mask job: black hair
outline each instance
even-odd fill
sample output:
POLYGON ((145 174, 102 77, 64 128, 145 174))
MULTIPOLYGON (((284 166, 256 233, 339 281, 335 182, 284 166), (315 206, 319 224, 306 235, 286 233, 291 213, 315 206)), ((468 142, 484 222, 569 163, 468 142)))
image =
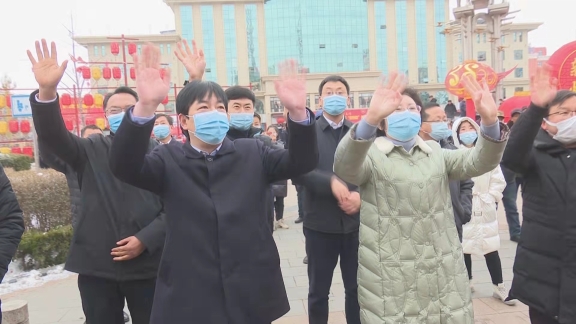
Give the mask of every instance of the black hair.
MULTIPOLYGON (((187 84, 178 94, 176 98, 176 114, 188 116, 190 107, 193 103, 197 101, 213 95, 219 100, 222 101, 226 111, 228 111, 227 102, 227 98, 225 93, 221 86, 214 82, 210 81, 205 81, 195 80, 187 84)), ((189 133, 183 129, 181 129, 186 138, 189 140, 189 133)))
POLYGON ((338 75, 331 75, 327 77, 320 83, 318 92, 321 96, 323 89, 323 87, 329 82, 341 82, 345 87, 348 95, 349 93, 350 95, 350 88, 348 82, 342 77, 338 75))
POLYGON ((428 102, 422 107, 420 112, 422 121, 427 121, 429 117, 429 115, 425 112, 429 109, 440 107, 440 105, 436 102, 428 102))
POLYGON ((172 117, 166 114, 161 113, 157 113, 159 114, 156 114, 156 121, 159 118, 163 117, 166 118, 167 122, 172 126, 174 121, 172 117))
MULTIPOLYGON (((410 97, 415 102, 417 106, 421 107, 422 110, 423 104, 418 92, 416 89, 408 87, 409 88, 405 88, 405 90, 400 94, 410 97)), ((377 130, 376 136, 386 136, 386 134, 385 130, 379 128, 377 130)), ((382 120, 381 123, 384 123, 384 120, 382 120)))
POLYGON ((261 116, 257 113, 255 111, 254 116, 256 118, 261 122, 261 116))
POLYGON ((575 92, 568 90, 560 90, 558 91, 557 91, 556 95, 552 101, 550 102, 549 107, 562 104, 569 99, 573 97, 576 97, 576 92, 575 92))
POLYGON ((256 98, 253 92, 249 89, 239 86, 232 86, 225 90, 225 93, 228 100, 246 99, 250 99, 251 100, 254 105, 256 101, 256 98))
POLYGON ((98 126, 91 124, 93 125, 88 125, 84 126, 81 130, 81 136, 84 137, 85 132, 90 129, 91 130, 97 130, 102 131, 98 126))
POLYGON ((133 96, 136 100, 137 102, 139 98, 137 94, 134 90, 130 88, 125 86, 122 86, 115 89, 114 92, 106 94, 103 101, 103 109, 105 110, 107 107, 108 102, 111 97, 116 94, 128 94, 133 96))

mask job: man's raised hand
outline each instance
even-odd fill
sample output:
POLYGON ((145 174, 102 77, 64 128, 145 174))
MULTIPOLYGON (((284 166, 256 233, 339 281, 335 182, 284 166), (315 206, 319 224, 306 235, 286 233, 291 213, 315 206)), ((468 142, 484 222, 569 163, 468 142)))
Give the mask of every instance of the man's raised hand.
POLYGON ((57 97, 57 87, 67 67, 67 60, 63 61, 61 65, 58 64, 57 57, 57 51, 55 43, 51 41, 51 49, 49 50, 47 40, 43 39, 35 42, 36 53, 37 57, 35 57, 30 50, 26 51, 32 65, 32 70, 39 87, 39 99, 44 101, 53 100, 57 97))
POLYGON ((166 72, 162 78, 161 71, 160 51, 159 48, 149 43, 144 48, 141 57, 136 54, 133 57, 136 73, 136 90, 139 96, 139 100, 133 112, 134 116, 141 117, 148 117, 153 116, 157 108, 167 95, 170 89, 170 70, 166 68, 166 72))
POLYGON ((306 120, 307 116, 306 104, 307 98, 306 87, 306 83, 304 75, 298 71, 298 62, 292 59, 283 62, 279 64, 280 74, 279 73, 280 79, 275 82, 275 89, 278 97, 289 113, 292 120, 301 121, 306 120))
POLYGON ((177 44, 177 48, 175 51, 175 55, 179 60, 185 67, 189 75, 189 81, 202 80, 205 70, 206 66, 206 62, 203 50, 197 48, 196 42, 193 39, 192 44, 192 51, 190 48, 186 40, 182 40, 182 42, 177 44))

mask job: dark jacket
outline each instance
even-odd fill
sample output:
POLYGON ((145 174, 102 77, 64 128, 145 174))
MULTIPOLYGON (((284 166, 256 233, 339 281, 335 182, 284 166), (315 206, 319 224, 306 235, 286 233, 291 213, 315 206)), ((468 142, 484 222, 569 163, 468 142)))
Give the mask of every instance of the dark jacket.
MULTIPOLYGON (((309 229, 325 233, 335 233, 340 234, 358 231, 360 222, 358 214, 348 215, 338 206, 338 202, 332 193, 331 184, 331 180, 334 175, 333 171, 334 157, 338 143, 354 124, 345 119, 342 127, 334 130, 323 116, 316 120, 316 132, 319 156, 319 161, 316 169, 300 177, 292 180, 295 184, 304 186, 304 198, 303 202, 304 216, 304 221, 303 226, 309 229)), ((359 191, 355 185, 347 184, 350 191, 359 191)))
POLYGON ((168 215, 166 244, 159 272, 150 324, 181 323, 244 324, 269 323, 288 312, 289 306, 280 268, 280 259, 271 231, 267 224, 268 210, 262 199, 274 181, 298 176, 315 168, 318 160, 314 127, 291 123, 293 144, 286 150, 272 150, 258 141, 247 139, 230 140, 226 137, 215 155, 204 155, 192 147, 189 142, 179 145, 164 145, 147 154, 147 143, 154 124, 154 119, 142 125, 133 122, 129 110, 117 132, 111 151, 110 166, 115 175, 128 183, 153 192, 162 197, 168 215))
POLYGON ((230 127, 229 132, 228 130, 227 137, 232 141, 237 139, 244 138, 252 138, 261 133, 262 129, 254 127, 252 127, 247 130, 240 130, 230 127))
MULTIPOLYGON (((65 267, 68 271, 119 281, 155 278, 156 276, 165 238, 165 228, 162 204, 158 196, 146 191, 131 186, 115 178, 110 170, 108 162, 109 150, 112 144, 112 137, 97 134, 85 139, 77 137, 66 130, 61 114, 58 101, 50 103, 40 103, 36 101, 36 91, 30 97, 35 128, 39 139, 47 149, 71 167, 77 175, 81 194, 81 209, 70 247, 70 251, 65 267), (130 236, 135 236, 146 246, 146 250, 137 258, 127 261, 114 261, 110 254, 112 249, 117 246, 116 242, 130 236)), ((154 140, 148 139, 148 150, 157 145, 154 140)))
POLYGON ((71 167, 48 150, 42 142, 39 142, 40 161, 41 167, 46 168, 46 167, 51 168, 65 175, 69 189, 71 210, 72 224, 73 228, 76 228, 81 208, 81 194, 78 182, 78 178, 76 172, 71 167))
POLYGON ((0 283, 1 283, 8 269, 8 266, 15 254, 24 230, 23 214, 9 180, 4 171, 3 167, 0 164, 0 283))
POLYGON ((511 132, 502 162, 504 166, 523 177, 523 218, 522 231, 513 268, 514 274, 510 295, 518 299, 528 306, 552 318, 563 324, 576 323, 576 157, 576 149, 567 149, 541 128, 542 119, 547 116, 548 110, 531 105, 517 120, 511 132))
MULTIPOLYGON (((272 195, 275 197, 287 197, 288 186, 287 185, 287 181, 285 178, 284 180, 280 180, 273 183, 272 186, 272 195)), ((272 144, 272 148, 277 149, 288 149, 288 148, 285 144, 280 141, 276 141, 278 142, 272 144)))
MULTIPOLYGON (((462 226, 471 220, 472 210, 472 204, 473 190, 474 182, 470 179, 459 181, 450 181, 449 185, 455 221, 460 241, 462 243, 462 226)), ((440 142, 441 147, 445 149, 456 150, 456 146, 447 140, 444 140, 440 142)))
POLYGON ((455 117, 457 112, 456 106, 452 103, 450 103, 446 105, 444 109, 447 116, 447 118, 449 118, 451 119, 455 117))

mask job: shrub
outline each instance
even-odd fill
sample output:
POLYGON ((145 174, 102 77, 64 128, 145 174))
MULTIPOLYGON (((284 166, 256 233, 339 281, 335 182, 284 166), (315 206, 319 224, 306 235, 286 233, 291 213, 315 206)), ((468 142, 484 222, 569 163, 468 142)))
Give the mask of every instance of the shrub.
POLYGON ((39 269, 64 263, 67 256, 72 238, 73 232, 71 224, 53 229, 47 232, 43 232, 36 230, 29 230, 24 233, 16 254, 15 259, 20 261, 22 266, 23 270, 39 269))
POLYGON ((46 232, 52 229, 71 224, 71 216, 69 192, 65 176, 59 172, 49 169, 44 169, 40 172, 31 170, 16 172, 10 169, 5 170, 11 182, 24 215, 26 229, 46 232))
POLYGON ((31 164, 34 160, 30 156, 18 154, 0 154, 0 164, 5 168, 11 168, 17 171, 30 170, 31 164))

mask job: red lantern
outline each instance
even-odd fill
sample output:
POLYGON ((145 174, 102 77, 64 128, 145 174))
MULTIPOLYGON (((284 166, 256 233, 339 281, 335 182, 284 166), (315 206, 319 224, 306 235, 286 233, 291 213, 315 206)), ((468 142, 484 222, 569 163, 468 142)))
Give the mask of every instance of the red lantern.
POLYGON ((93 106, 94 102, 94 99, 92 95, 90 94, 86 94, 83 99, 83 103, 87 106, 93 106))
POLYGON ((169 98, 167 95, 162 102, 163 105, 165 105, 169 102, 169 98))
POLYGON ((130 55, 132 55, 136 53, 137 49, 137 48, 136 44, 132 43, 128 44, 128 50, 130 55))
POLYGON ((22 133, 26 134, 30 133, 31 129, 31 126, 29 121, 27 120, 22 120, 20 124, 20 128, 22 133))
POLYGON ((85 126, 90 125, 94 125, 96 124, 96 120, 95 117, 91 116, 87 116, 85 119, 85 126))
POLYGON ((163 69, 160 69, 160 77, 163 79, 166 73, 166 69, 165 68, 161 68, 163 69))
POLYGON ((121 74, 122 76, 121 69, 118 67, 114 67, 112 70, 112 74, 114 78, 114 79, 119 80, 121 79, 121 74))
POLYGON ((83 67, 81 72, 84 79, 87 80, 91 79, 91 71, 89 67, 85 66, 83 67))
POLYGON ((31 157, 33 157, 34 153, 33 155, 33 148, 31 147, 24 147, 22 151, 22 153, 31 157))
POLYGON ((130 70, 130 78, 133 80, 137 79, 136 78, 136 72, 134 67, 131 67, 130 70))
POLYGON ((118 55, 120 50, 119 45, 117 42, 112 42, 110 45, 111 53, 114 55, 118 55))
POLYGON ((10 95, 6 95, 6 104, 8 108, 11 108, 11 97, 10 95))
POLYGON ((9 121, 9 131, 12 133, 17 133, 19 130, 19 124, 17 120, 14 119, 9 121))
POLYGON ((563 46, 551 55, 547 62, 552 67, 552 76, 558 79, 558 88, 566 90, 576 91, 576 42, 571 42, 563 46))
POLYGON ((22 154, 22 149, 20 147, 16 146, 11 148, 11 152, 14 154, 22 154))
POLYGON ((111 79, 111 75, 112 73, 110 67, 104 67, 103 70, 103 77, 105 80, 109 80, 111 79))
POLYGON ((66 129, 69 131, 72 131, 74 129, 74 125, 72 120, 70 119, 66 119, 65 122, 66 129))
POLYGON ((67 106, 72 104, 72 100, 70 95, 66 93, 62 95, 60 100, 62 105, 63 105, 67 106))

